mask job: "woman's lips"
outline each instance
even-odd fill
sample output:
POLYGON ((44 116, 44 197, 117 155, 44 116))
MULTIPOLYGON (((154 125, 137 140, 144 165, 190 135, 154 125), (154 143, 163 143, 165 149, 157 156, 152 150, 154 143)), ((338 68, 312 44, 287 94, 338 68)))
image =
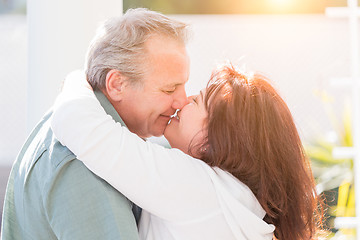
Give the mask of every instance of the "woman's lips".
POLYGON ((179 112, 177 111, 178 112, 174 112, 176 113, 171 116, 169 121, 168 123, 169 125, 171 121, 175 121, 179 122, 180 119, 177 113, 179 112))

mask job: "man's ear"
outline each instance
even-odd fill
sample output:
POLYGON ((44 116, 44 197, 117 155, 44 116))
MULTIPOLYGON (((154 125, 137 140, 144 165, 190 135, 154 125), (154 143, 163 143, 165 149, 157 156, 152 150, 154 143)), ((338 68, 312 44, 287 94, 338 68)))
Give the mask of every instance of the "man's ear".
POLYGON ((122 97, 126 83, 127 78, 119 71, 114 69, 113 69, 109 71, 106 76, 106 90, 109 97, 114 101, 120 101, 122 97))

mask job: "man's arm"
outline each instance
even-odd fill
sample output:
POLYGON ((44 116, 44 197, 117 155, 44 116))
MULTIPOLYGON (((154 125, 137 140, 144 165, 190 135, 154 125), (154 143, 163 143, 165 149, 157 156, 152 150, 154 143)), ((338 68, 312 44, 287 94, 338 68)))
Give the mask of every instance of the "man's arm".
POLYGON ((44 205, 50 225, 58 239, 67 240, 115 239, 134 240, 138 240, 138 234, 135 219, 132 210, 132 204, 120 193, 103 180, 99 178, 92 173, 79 161, 75 159, 59 166, 56 176, 53 181, 48 184, 47 192, 47 196, 44 200, 44 205))

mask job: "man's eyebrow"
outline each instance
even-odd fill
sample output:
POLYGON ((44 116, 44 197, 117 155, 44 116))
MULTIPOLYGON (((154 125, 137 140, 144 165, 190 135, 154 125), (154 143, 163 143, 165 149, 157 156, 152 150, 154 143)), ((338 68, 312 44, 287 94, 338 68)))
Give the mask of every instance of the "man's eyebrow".
POLYGON ((176 87, 181 85, 184 83, 173 83, 169 84, 162 87, 167 88, 176 87))

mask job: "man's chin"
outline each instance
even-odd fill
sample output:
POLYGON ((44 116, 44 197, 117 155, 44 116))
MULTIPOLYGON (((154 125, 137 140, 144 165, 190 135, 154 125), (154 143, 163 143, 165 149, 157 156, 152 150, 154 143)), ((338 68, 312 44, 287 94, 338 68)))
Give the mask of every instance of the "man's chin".
POLYGON ((148 137, 162 137, 164 135, 162 134, 154 134, 150 136, 148 137))
POLYGON ((166 128, 166 126, 156 129, 153 129, 155 130, 151 132, 151 136, 158 137, 159 137, 163 136, 166 128))

